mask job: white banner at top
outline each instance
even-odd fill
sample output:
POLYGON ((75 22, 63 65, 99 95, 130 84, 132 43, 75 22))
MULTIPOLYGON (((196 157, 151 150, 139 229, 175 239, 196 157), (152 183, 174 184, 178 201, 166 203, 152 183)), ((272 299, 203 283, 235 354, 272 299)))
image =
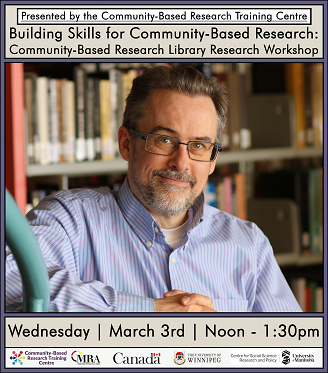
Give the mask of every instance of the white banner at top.
POLYGON ((18 24, 86 24, 175 24, 283 24, 311 24, 312 20, 311 8, 227 8, 223 7, 215 8, 193 8, 189 9, 183 8, 152 8, 148 7, 136 8, 122 8, 118 9, 109 7, 92 9, 93 8, 66 8, 18 8, 18 24))

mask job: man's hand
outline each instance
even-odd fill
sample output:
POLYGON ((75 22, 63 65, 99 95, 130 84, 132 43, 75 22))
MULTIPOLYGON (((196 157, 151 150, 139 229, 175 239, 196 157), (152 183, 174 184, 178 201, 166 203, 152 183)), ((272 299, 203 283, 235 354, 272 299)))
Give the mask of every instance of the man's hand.
POLYGON ((191 294, 180 290, 173 290, 164 294, 164 298, 155 299, 155 312, 218 312, 213 309, 213 304, 210 298, 196 293, 191 294))

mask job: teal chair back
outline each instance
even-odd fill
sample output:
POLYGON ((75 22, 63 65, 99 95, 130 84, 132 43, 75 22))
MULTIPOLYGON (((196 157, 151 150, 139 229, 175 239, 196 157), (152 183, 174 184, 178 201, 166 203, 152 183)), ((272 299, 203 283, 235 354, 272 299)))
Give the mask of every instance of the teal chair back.
POLYGON ((23 312, 48 312, 49 302, 50 297, 49 280, 44 259, 35 237, 26 218, 22 214, 10 193, 6 189, 6 240, 15 258, 22 278, 23 294, 23 312))

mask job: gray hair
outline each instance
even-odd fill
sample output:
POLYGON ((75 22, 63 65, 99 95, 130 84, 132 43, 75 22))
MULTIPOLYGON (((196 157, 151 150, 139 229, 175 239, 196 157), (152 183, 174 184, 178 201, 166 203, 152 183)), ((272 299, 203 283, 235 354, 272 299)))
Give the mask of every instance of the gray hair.
POLYGON ((199 71, 192 67, 181 67, 173 68, 166 66, 158 66, 146 70, 139 76, 135 78, 130 92, 126 99, 126 106, 123 119, 123 126, 132 129, 137 130, 138 121, 144 116, 144 104, 148 97, 157 89, 168 89, 186 94, 191 97, 200 96, 207 96, 211 98, 215 107, 217 114, 218 122, 216 140, 218 144, 226 121, 226 113, 228 105, 228 97, 226 89, 215 80, 207 77, 199 71))

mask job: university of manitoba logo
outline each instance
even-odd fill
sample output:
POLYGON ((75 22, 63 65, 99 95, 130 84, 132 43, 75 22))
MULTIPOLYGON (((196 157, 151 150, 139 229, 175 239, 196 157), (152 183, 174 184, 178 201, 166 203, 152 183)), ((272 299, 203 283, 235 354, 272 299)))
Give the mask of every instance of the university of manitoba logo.
POLYGON ((184 352, 180 351, 179 352, 175 352, 175 356, 174 360, 175 364, 180 365, 184 364, 186 360, 185 361, 185 357, 184 352))
POLYGON ((290 363, 290 352, 288 350, 284 350, 282 353, 282 363, 286 365, 290 363))
POLYGON ((80 365, 99 365, 100 363, 100 361, 98 355, 84 354, 84 355, 78 350, 74 350, 71 355, 71 359, 75 362, 80 365))
POLYGON ((12 360, 13 360, 12 365, 23 365, 23 360, 25 360, 25 356, 23 355, 23 351, 17 352, 13 351, 12 354, 14 355, 9 358, 12 360))

